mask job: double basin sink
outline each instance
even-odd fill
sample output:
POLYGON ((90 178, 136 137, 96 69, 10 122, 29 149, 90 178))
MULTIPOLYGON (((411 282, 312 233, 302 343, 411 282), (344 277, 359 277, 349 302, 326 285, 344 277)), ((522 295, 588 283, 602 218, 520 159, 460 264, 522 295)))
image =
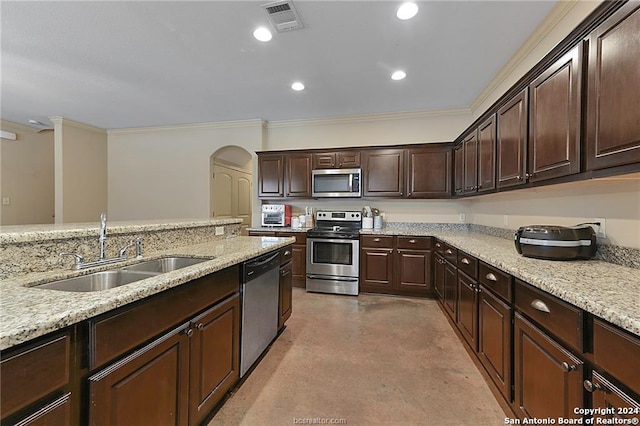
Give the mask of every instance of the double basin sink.
POLYGON ((110 270, 98 272, 43 284, 33 287, 33 288, 75 292, 90 292, 110 289, 138 281, 164 273, 190 266, 210 260, 212 258, 168 257, 164 257, 158 259, 146 261, 132 265, 110 270))

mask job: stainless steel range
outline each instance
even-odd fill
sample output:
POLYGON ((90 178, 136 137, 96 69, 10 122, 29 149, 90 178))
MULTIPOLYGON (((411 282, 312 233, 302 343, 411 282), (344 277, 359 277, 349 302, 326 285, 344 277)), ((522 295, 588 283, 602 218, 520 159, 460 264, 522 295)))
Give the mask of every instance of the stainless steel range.
POLYGON ((315 292, 352 295, 358 295, 359 281, 359 231, 361 227, 361 213, 357 211, 317 211, 315 217, 317 226, 307 232, 307 262, 306 291, 315 292))

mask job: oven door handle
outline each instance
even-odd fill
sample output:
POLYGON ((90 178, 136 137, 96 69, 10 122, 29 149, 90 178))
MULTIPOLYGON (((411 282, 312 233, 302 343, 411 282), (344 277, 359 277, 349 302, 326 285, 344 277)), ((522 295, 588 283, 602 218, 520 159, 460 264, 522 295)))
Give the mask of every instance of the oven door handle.
POLYGON ((317 237, 313 236, 315 237, 307 237, 307 239, 308 243, 315 242, 339 243, 348 244, 352 244, 356 243, 359 244, 359 239, 341 239, 327 238, 317 237))
POLYGON ((356 282, 360 279, 353 277, 343 277, 333 276, 319 275, 307 274, 307 278, 312 279, 322 280, 333 281, 354 282, 356 282))

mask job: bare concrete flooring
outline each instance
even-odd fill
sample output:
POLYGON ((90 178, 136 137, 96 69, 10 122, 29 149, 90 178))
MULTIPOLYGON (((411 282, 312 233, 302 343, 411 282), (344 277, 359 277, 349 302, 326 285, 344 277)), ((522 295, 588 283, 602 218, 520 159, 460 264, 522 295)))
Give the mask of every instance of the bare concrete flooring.
POLYGON ((293 313, 284 332, 273 344, 269 351, 246 380, 226 402, 208 425, 280 425, 303 424, 396 425, 504 425, 506 417, 486 384, 434 300, 371 295, 361 295, 357 297, 307 293, 301 289, 293 288, 293 313))

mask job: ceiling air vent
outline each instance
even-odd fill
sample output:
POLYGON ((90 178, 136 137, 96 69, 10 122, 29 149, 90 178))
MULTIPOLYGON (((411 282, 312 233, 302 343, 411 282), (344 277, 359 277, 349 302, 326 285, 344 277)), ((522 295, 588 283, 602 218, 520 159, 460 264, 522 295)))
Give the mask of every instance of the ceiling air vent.
POLYGON ((295 8, 292 1, 288 0, 289 1, 281 1, 273 2, 262 5, 268 14, 268 18, 275 31, 279 33, 289 31, 305 28, 302 21, 295 8))

